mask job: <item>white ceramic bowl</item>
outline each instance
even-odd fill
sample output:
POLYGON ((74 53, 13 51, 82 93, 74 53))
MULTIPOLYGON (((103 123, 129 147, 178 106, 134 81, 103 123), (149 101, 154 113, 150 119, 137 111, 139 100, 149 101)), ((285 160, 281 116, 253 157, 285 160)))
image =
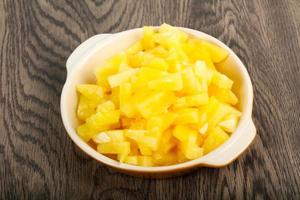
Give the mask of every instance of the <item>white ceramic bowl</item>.
POLYGON ((67 79, 62 90, 61 101, 61 114, 63 122, 68 134, 75 144, 83 151, 96 160, 100 162, 124 172, 135 174, 141 174, 145 175, 150 174, 172 174, 175 172, 184 171, 198 166, 221 167, 230 163, 234 160, 250 145, 256 134, 256 130, 251 117, 252 112, 253 92, 251 81, 248 73, 244 65, 234 52, 223 43, 217 39, 200 31, 184 28, 179 28, 192 36, 212 42, 227 50, 229 55, 224 66, 218 69, 229 76, 234 82, 233 90, 237 95, 240 101, 239 106, 242 113, 237 129, 227 141, 217 149, 202 157, 197 159, 175 165, 154 167, 147 167, 135 166, 122 163, 109 158, 99 153, 91 147, 77 135, 76 130, 78 123, 76 116, 77 97, 76 88, 77 84, 92 82, 95 78, 92 72, 94 68, 101 65, 106 59, 130 46, 142 36, 142 29, 139 28, 113 34, 104 34, 96 35, 87 40, 77 47, 68 59, 66 64, 67 70, 67 79))

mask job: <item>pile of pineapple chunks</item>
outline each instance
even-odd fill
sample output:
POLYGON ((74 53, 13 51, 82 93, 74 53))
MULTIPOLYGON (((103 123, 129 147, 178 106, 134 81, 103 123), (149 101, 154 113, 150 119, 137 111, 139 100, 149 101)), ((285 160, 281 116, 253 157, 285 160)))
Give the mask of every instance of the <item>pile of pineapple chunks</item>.
POLYGON ((197 39, 178 29, 164 23, 159 28, 143 27, 143 37, 128 49, 107 60, 103 65, 96 68, 95 75, 98 83, 90 84, 81 84, 77 86, 79 98, 77 116, 81 123, 76 130, 81 138, 96 148, 98 152, 124 163, 141 166, 158 166, 175 164, 198 158, 212 151, 225 142, 236 128, 241 112, 234 107, 239 102, 232 90, 233 81, 216 69, 215 65, 225 60, 229 53, 212 43, 197 39))

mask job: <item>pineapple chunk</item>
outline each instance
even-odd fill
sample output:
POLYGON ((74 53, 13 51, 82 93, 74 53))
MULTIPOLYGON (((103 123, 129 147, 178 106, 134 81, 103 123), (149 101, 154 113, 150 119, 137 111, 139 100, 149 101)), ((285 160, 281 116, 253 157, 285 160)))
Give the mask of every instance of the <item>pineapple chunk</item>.
POLYGON ((194 74, 195 72, 196 77, 203 81, 205 81, 208 86, 211 83, 214 73, 215 70, 208 67, 206 63, 202 61, 197 61, 195 65, 194 67, 193 65, 194 74))
POLYGON ((86 119, 86 123, 79 126, 77 129, 78 134, 86 141, 88 141, 96 134, 101 131, 106 130, 110 127, 108 126, 115 124, 119 122, 119 118, 120 116, 119 111, 115 110, 114 111, 104 112, 98 112, 86 119))
POLYGON ((95 113, 95 110, 97 106, 97 101, 95 101, 92 99, 90 99, 82 95, 79 96, 79 101, 77 111, 77 115, 78 119, 83 120, 83 121, 87 119, 89 117, 95 113))
POLYGON ((239 115, 235 114, 229 114, 223 118, 221 122, 218 123, 219 127, 220 127, 225 131, 231 133, 236 129, 238 122, 239 115))
POLYGON ((227 89, 231 89, 232 85, 233 85, 233 81, 226 76, 227 75, 222 74, 219 72, 215 71, 212 78, 212 84, 213 84, 221 88, 227 89))
POLYGON ((162 77, 167 75, 168 73, 164 71, 152 68, 146 67, 141 67, 137 74, 136 73, 136 78, 132 80, 132 86, 134 90, 138 90, 142 88, 143 89, 146 85, 147 87, 148 82, 152 80, 158 79, 162 77))
POLYGON ((173 130, 173 136, 177 139, 182 142, 185 142, 187 139, 189 132, 195 131, 194 130, 186 126, 182 125, 176 125, 174 129, 173 130))
POLYGON ((143 166, 152 166, 154 165, 153 160, 151 156, 138 156, 138 165, 143 166))
POLYGON ((101 131, 103 131, 109 129, 109 126, 108 125, 98 126, 96 130, 91 124, 86 123, 84 124, 83 124, 77 127, 77 132, 78 134, 83 140, 87 142, 96 134, 101 131))
POLYGON ((119 99, 120 109, 121 113, 128 117, 134 117, 136 112, 135 109, 135 108, 131 99, 132 99, 132 85, 129 83, 125 83, 121 85, 120 84, 119 93, 119 99))
POLYGON ((144 32, 143 37, 141 41, 142 45, 144 49, 148 49, 153 48, 155 44, 154 41, 154 29, 151 27, 145 26, 143 29, 144 32))
POLYGON ((113 102, 109 100, 107 101, 106 101, 103 103, 98 105, 96 109, 96 112, 109 112, 115 110, 115 106, 113 102))
POLYGON ((199 106, 207 104, 209 100, 208 94, 206 92, 202 92, 202 93, 195 95, 185 96, 177 99, 174 105, 176 108, 193 107, 199 107, 199 106))
POLYGON ((232 104, 232 105, 236 105, 238 103, 238 99, 234 93, 231 90, 227 89, 221 88, 212 84, 209 87, 209 96, 214 96, 219 100, 225 103, 232 104))
POLYGON ((137 108, 140 113, 144 118, 148 118, 152 116, 157 115, 164 113, 166 113, 169 106, 171 106, 175 100, 175 98, 176 98, 174 94, 169 92, 151 92, 143 99, 141 99, 137 100, 136 105, 137 108))
POLYGON ((161 166, 164 165, 169 165, 176 164, 177 162, 177 157, 176 153, 172 152, 169 152, 165 154, 157 153, 153 153, 153 156, 152 156, 154 164, 157 165, 161 166))
POLYGON ((124 159, 124 163, 126 163, 132 165, 138 165, 138 157, 136 156, 128 156, 124 159))
POLYGON ((143 49, 142 43, 143 42, 139 41, 137 42, 128 49, 127 49, 126 53, 129 54, 135 54, 142 51, 143 49))
POLYGON ((118 122, 119 122, 120 112, 117 110, 112 110, 114 111, 104 112, 98 112, 90 117, 86 120, 86 123, 88 123, 92 125, 96 128, 97 127, 101 127, 101 126, 114 124, 118 122))
POLYGON ((181 72, 182 74, 183 86, 183 90, 181 91, 183 95, 191 95, 198 94, 202 92, 206 91, 206 86, 202 84, 196 76, 192 68, 188 67, 181 72))
POLYGON ((180 148, 184 155, 187 159, 194 159, 203 155, 203 149, 199 147, 197 143, 198 139, 198 132, 188 127, 180 125, 176 126, 173 132, 174 137, 176 137, 180 142, 180 148))
POLYGON ((210 152, 218 147, 224 143, 229 137, 227 133, 225 132, 220 128, 216 127, 209 133, 206 139, 205 139, 203 144, 202 147, 204 150, 204 154, 206 154, 210 152))
POLYGON ((127 129, 129 130, 125 130, 125 136, 135 141, 137 141, 143 136, 147 133, 149 132, 146 130, 137 130, 127 129))
POLYGON ((145 136, 142 136, 137 139, 137 143, 144 146, 149 147, 150 149, 154 151, 157 150, 158 146, 158 138, 151 136, 143 135, 145 136))
POLYGON ((96 143, 106 143, 111 142, 111 139, 106 132, 102 132, 98 134, 93 137, 93 141, 96 143))
POLYGON ((79 84, 81 85, 77 85, 77 91, 84 96, 89 99, 96 102, 96 103, 100 103, 103 99, 103 93, 104 95, 103 88, 101 87, 96 85, 90 84, 79 84))
POLYGON ((114 104, 117 110, 118 108, 119 110, 120 104, 119 100, 120 96, 119 98, 120 88, 118 87, 113 88, 111 90, 111 94, 108 94, 108 97, 105 99, 111 99, 111 100, 114 104))
POLYGON ((152 117, 147 120, 147 130, 154 132, 162 132, 166 130, 174 121, 176 117, 176 114, 172 113, 165 113, 167 114, 152 117))
POLYGON ((94 72, 95 75, 97 79, 97 84, 101 86, 107 91, 111 90, 110 89, 107 78, 112 75, 118 73, 120 64, 122 63, 126 63, 127 61, 126 54, 122 53, 121 54, 114 56, 107 61, 104 65, 96 68, 94 72))
POLYGON ((203 40, 202 39, 201 44, 204 48, 206 48, 209 53, 211 58, 214 63, 218 63, 221 62, 227 58, 229 54, 226 50, 212 43, 211 43, 203 40))
POLYGON ((174 137, 173 139, 172 129, 169 129, 162 133, 162 136, 161 134, 160 138, 157 151, 156 152, 162 155, 166 154, 172 150, 176 145, 176 141, 174 137))
POLYGON ((177 73, 173 74, 170 74, 158 79, 148 82, 148 85, 149 89, 157 90, 170 91, 178 91, 182 89, 183 88, 182 77, 181 79, 181 74, 177 73))
POLYGON ((154 69, 164 70, 164 71, 168 70, 169 67, 167 62, 163 59, 158 57, 153 57, 153 58, 146 62, 144 62, 143 67, 156 68, 154 69))
POLYGON ((130 152, 130 142, 109 142, 111 143, 106 143, 98 144, 97 149, 98 152, 105 154, 118 154, 118 155, 120 162, 124 162, 124 161, 130 152))
POLYGON ((152 155, 152 151, 150 147, 147 146, 142 144, 138 144, 138 147, 140 151, 141 155, 146 156, 151 156, 152 155))
POLYGON ((122 72, 108 77, 108 81, 110 85, 111 89, 112 88, 119 86, 123 83, 128 81, 131 77, 137 73, 138 69, 129 69, 127 70, 122 72))
POLYGON ((147 51, 149 53, 150 53, 155 56, 161 58, 166 58, 168 56, 169 52, 164 48, 160 46, 158 46, 154 47, 154 48, 147 51))
POLYGON ((131 123, 129 127, 130 129, 139 130, 145 130, 146 128, 146 119, 140 118, 134 118, 134 119, 131 123))
POLYGON ((96 143, 100 143, 115 142, 120 142, 124 141, 124 131, 122 130, 113 130, 109 131, 101 132, 93 137, 93 141, 96 143))
POLYGON ((182 108, 184 109, 177 110, 176 114, 177 113, 178 114, 175 120, 174 124, 199 124, 200 122, 199 110, 196 108, 182 108))

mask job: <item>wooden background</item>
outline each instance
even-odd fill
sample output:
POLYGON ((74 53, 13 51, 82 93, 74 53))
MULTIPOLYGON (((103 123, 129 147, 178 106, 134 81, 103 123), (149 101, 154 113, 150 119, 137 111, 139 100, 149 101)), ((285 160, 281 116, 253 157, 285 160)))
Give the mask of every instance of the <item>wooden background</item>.
POLYGON ((221 199, 300 199, 300 73, 299 69, 300 57, 300 0, 294 0, 177 0, 113 0, 92 1, 72 0, 1 0, 0 5, 0 79, 0 199, 221 199), (190 174, 180 177, 162 180, 152 180, 133 177, 117 173, 98 163, 81 153, 68 137, 62 124, 59 105, 61 91, 66 77, 65 63, 68 56, 76 46, 94 34, 108 32, 116 32, 144 25, 158 25, 164 22, 200 30, 219 38, 232 48, 246 65, 253 81, 255 95, 253 116, 258 132, 256 139, 250 147, 237 161, 222 169, 202 168, 190 174))

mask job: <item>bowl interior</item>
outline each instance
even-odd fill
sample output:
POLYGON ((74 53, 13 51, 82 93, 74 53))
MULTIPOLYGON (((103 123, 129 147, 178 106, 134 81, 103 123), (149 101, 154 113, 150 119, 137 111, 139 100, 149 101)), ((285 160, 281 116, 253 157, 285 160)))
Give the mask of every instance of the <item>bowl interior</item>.
MULTIPOLYGON (((73 141, 84 151, 96 159, 106 163, 107 164, 116 166, 120 168, 130 166, 128 165, 119 163, 98 153, 87 144, 82 141, 76 133, 76 128, 78 125, 78 121, 76 116, 77 100, 76 85, 83 83, 95 83, 95 78, 93 72, 94 69, 104 63, 106 59, 126 49, 142 36, 142 29, 135 29, 115 34, 114 34, 100 44, 96 44, 85 52, 87 52, 83 58, 75 65, 70 67, 72 68, 69 73, 63 90, 61 102, 62 112, 64 124, 73 141)), ((236 55, 228 47, 218 40, 204 33, 189 29, 181 28, 186 32, 195 37, 207 40, 216 44, 227 50, 229 52, 229 56, 225 62, 218 66, 218 69, 227 75, 234 81, 233 90, 239 99, 238 107, 243 112, 239 125, 240 126, 245 117, 251 115, 252 99, 252 88, 250 79, 244 66, 236 55)), ((193 161, 201 162, 201 158, 200 158, 193 161)), ((152 167, 153 170, 160 167, 152 167)), ((209 156, 212 152, 205 156, 209 156)), ((139 168, 138 166, 132 166, 134 167, 139 168)))

